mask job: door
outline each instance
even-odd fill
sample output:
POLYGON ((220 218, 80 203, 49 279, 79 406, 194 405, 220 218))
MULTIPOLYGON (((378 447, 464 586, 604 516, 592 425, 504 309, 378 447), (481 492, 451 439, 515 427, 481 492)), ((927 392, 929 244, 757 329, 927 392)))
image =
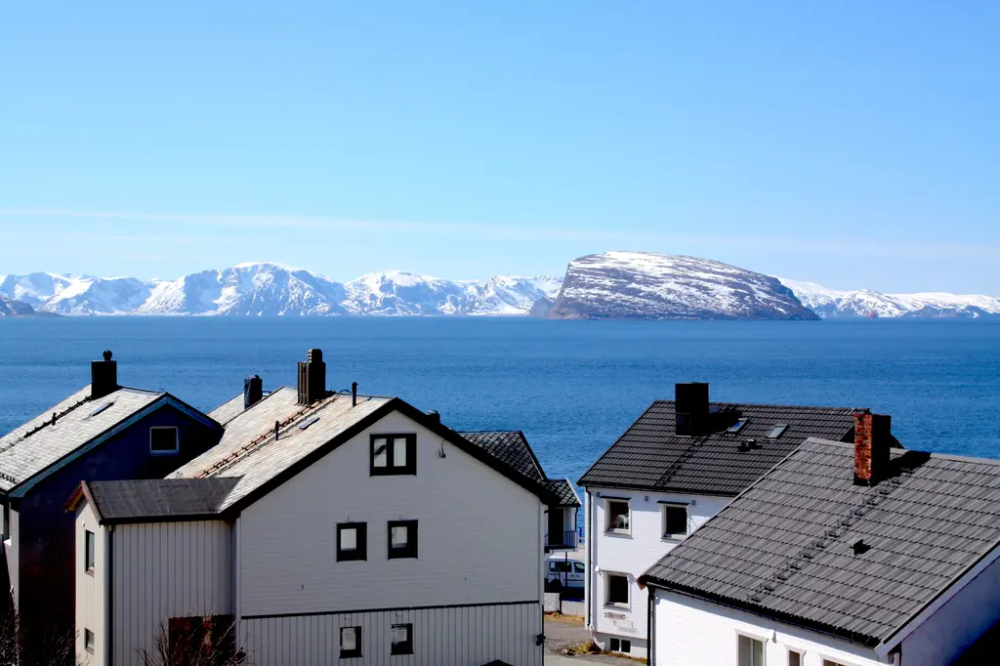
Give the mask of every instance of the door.
POLYGON ((565 545, 564 518, 565 513, 563 509, 559 508, 550 508, 548 514, 548 546, 560 546, 565 545))

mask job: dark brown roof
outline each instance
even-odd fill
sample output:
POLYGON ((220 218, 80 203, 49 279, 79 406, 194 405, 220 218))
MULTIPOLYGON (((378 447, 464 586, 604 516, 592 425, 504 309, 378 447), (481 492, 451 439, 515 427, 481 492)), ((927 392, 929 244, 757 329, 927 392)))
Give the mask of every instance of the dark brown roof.
POLYGON ((893 476, 873 487, 858 486, 853 483, 853 446, 811 439, 778 465, 642 576, 642 583, 673 590, 872 645, 884 643, 1000 543, 1000 462, 893 449, 893 476))
POLYGON ((484 450, 501 463, 545 489, 558 499, 557 506, 580 507, 580 502, 568 480, 549 480, 522 431, 465 431, 459 433, 462 437, 484 450))
POLYGON ((736 496, 811 436, 839 441, 853 437, 854 414, 866 411, 862 408, 842 408, 764 405, 729 403, 713 403, 712 408, 735 410, 746 423, 737 434, 721 430, 702 437, 680 436, 676 434, 674 401, 656 401, 583 476, 578 483, 583 486, 599 486, 724 496, 736 496), (767 435, 779 424, 787 425, 788 429, 775 440, 767 435), (754 438, 760 447, 742 451, 740 444, 754 438))

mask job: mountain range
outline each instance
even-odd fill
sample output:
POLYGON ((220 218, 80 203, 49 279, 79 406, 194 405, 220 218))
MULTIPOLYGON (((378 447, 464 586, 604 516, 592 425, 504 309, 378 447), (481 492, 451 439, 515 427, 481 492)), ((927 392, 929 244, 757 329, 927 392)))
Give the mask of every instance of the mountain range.
POLYGON ((46 273, 0 276, 0 316, 39 314, 68 315, 351 316, 524 316, 559 318, 750 319, 878 318, 974 318, 1000 316, 1000 297, 940 293, 886 294, 867 289, 852 291, 832 289, 813 283, 772 277, 719 262, 692 257, 634 252, 605 252, 570 261, 565 277, 549 276, 532 277, 496 276, 480 281, 443 279, 399 271, 373 272, 343 284, 314 272, 267 263, 246 263, 219 270, 207 270, 172 280, 142 280, 130 277, 99 278, 87 275, 46 273))

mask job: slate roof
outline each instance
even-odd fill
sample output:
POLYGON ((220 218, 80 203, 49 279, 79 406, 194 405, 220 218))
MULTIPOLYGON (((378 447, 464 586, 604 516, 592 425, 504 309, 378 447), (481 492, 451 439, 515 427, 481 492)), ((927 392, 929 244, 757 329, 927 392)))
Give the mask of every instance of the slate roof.
POLYGON ((239 482, 239 478, 213 478, 209 479, 164 479, 85 482, 85 491, 102 522, 117 523, 138 519, 145 521, 158 518, 179 519, 183 518, 194 519, 215 516, 228 495, 239 482))
POLYGON ((988 553, 1000 545, 1000 462, 893 449, 893 476, 873 487, 853 485, 853 445, 811 439, 758 481, 639 578, 641 583, 690 594, 761 615, 845 637, 872 646, 885 642, 988 553), (856 554, 854 546, 860 541, 870 549, 856 554))
POLYGON ((129 388, 121 388, 97 400, 90 400, 90 384, 30 421, 0 438, 0 491, 9 491, 144 409, 168 395, 163 392, 154 392, 129 388), (55 425, 51 424, 53 414, 57 415, 55 425))
POLYGON ((208 414, 213 419, 224 426, 244 411, 244 397, 241 392, 240 394, 224 403, 208 414))
POLYGON ((722 496, 736 496, 811 436, 838 441, 852 437, 855 414, 866 409, 721 403, 711 403, 715 409, 735 409, 747 422, 738 433, 717 432, 698 437, 676 435, 674 401, 656 401, 591 467, 578 482, 581 486, 621 488, 722 496), (769 439, 768 435, 777 424, 789 425, 787 429, 778 439, 769 439), (740 443, 754 438, 761 448, 740 451, 740 443))
POLYGON ((569 480, 549 480, 522 431, 462 431, 458 433, 469 441, 483 449, 502 463, 545 488, 559 499, 553 506, 572 507, 582 506, 569 480))

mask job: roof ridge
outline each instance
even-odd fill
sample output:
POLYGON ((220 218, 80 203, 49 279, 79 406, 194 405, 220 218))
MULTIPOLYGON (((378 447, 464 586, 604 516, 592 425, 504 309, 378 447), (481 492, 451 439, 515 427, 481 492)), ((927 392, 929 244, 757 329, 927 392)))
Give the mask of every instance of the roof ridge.
MULTIPOLYGON (((901 451, 907 451, 915 453, 924 453, 929 455, 935 459, 948 460, 959 462, 982 464, 993 466, 1000 466, 1000 459, 979 457, 940 452, 921 451, 914 449, 906 449, 902 447, 890 447, 893 449, 901 451)), ((853 449, 854 444, 850 442, 839 442, 817 437, 809 437, 801 446, 811 443, 821 444, 829 446, 835 446, 841 448, 849 448, 853 449)))
MULTIPOLYGON (((822 405, 808 405, 781 403, 763 403, 741 402, 726 402, 710 401, 709 406, 751 407, 765 407, 789 409, 802 409, 821 410, 845 412, 859 412, 870 411, 871 407, 850 407, 822 405)), ((653 404, 665 404, 676 405, 676 400, 664 400, 656 399, 653 404)))

